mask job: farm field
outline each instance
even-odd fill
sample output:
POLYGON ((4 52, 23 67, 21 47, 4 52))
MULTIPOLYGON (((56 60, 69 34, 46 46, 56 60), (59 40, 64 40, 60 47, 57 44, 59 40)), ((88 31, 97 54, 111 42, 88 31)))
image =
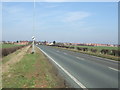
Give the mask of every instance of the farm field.
POLYGON ((0 50, 2 50, 2 56, 6 56, 11 53, 12 53, 21 48, 25 46, 26 45, 20 45, 8 44, 0 44, 0 50))
POLYGON ((111 47, 99 46, 75 46, 75 47, 88 48, 89 50, 92 49, 97 49, 99 51, 103 49, 114 50, 118 50, 118 47, 111 47))
POLYGON ((2 44, 0 47, 1 48, 9 48, 17 46, 21 46, 22 45, 18 45, 10 44, 2 44))

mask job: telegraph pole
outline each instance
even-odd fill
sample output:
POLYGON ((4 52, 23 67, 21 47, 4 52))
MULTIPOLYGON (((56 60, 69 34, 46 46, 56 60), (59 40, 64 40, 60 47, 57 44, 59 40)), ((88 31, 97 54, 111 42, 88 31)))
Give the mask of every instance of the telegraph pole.
POLYGON ((33 13, 33 32, 32 41, 33 39, 32 46, 32 55, 35 51, 34 45, 35 43, 35 38, 34 34, 35 28, 35 0, 34 0, 34 4, 33 13))

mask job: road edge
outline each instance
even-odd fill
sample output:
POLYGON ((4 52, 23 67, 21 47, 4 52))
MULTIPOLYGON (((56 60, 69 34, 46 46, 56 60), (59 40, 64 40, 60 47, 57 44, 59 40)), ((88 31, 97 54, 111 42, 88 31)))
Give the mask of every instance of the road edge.
POLYGON ((50 59, 62 70, 75 82, 79 87, 80 85, 80 89, 81 88, 84 90, 88 90, 87 87, 86 87, 79 81, 66 70, 60 65, 52 58, 40 48, 37 46, 36 47, 43 53, 50 59))

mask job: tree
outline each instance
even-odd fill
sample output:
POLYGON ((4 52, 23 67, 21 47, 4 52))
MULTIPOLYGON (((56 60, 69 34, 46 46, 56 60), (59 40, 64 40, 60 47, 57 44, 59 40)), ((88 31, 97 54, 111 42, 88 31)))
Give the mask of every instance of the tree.
POLYGON ((54 40, 53 42, 54 46, 56 43, 54 40))

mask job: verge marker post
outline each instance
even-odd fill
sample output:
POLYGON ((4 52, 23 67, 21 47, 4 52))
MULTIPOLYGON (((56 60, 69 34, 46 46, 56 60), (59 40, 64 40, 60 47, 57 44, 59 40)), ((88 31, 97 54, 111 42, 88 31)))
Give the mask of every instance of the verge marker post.
POLYGON ((33 40, 32 47, 32 55, 35 51, 34 46, 35 37, 33 35, 32 40, 33 40))

